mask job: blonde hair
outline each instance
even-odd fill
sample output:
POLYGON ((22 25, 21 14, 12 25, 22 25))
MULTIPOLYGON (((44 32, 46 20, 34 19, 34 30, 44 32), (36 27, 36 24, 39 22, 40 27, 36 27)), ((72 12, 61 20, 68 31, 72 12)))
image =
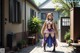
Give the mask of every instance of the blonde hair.
POLYGON ((48 21, 49 17, 50 15, 53 21, 53 17, 52 13, 47 13, 46 21, 47 19, 48 21))

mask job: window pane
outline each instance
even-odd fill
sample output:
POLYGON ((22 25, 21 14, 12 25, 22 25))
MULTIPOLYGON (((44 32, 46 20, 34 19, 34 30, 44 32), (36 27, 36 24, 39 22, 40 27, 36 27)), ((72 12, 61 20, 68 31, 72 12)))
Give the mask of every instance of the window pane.
POLYGON ((41 13, 41 19, 45 20, 46 18, 46 13, 41 13))
POLYGON ((62 21, 62 26, 70 26, 70 19, 68 18, 63 18, 62 21))

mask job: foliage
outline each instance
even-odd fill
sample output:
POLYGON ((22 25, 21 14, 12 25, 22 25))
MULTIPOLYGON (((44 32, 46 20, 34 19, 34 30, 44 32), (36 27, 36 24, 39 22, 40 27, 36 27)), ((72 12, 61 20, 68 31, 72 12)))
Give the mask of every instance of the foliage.
POLYGON ((26 43, 26 41, 25 40, 21 40, 22 44, 25 45, 26 43))
POLYGON ((35 17, 31 18, 28 22, 28 30, 30 34, 32 34, 40 32, 41 26, 41 20, 39 19, 40 18, 35 17))
POLYGON ((26 41, 24 40, 22 40, 18 42, 17 45, 18 48, 22 48, 22 45, 26 45, 26 41))
POLYGON ((22 42, 20 40, 17 44, 18 49, 19 48, 22 48, 22 42))
POLYGON ((38 6, 42 4, 39 2, 34 1, 36 0, 31 0, 32 2, 38 6))
POLYGON ((67 42, 68 42, 69 44, 73 42, 72 41, 70 38, 67 42))
POLYGON ((40 22, 43 24, 44 24, 45 21, 40 22))
POLYGON ((52 0, 54 4, 55 3, 58 3, 62 5, 63 6, 56 5, 56 11, 61 11, 63 13, 61 14, 65 14, 64 15, 69 17, 70 15, 70 9, 73 7, 75 7, 79 5, 79 2, 67 2, 64 0, 52 0))
POLYGON ((68 32, 66 32, 64 38, 65 40, 69 40, 70 38, 70 31, 68 32))

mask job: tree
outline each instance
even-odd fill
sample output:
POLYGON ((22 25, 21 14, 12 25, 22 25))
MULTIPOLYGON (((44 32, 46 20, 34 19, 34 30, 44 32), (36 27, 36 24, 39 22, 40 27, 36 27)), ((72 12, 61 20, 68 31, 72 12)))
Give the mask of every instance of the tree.
POLYGON ((34 0, 31 1, 38 6, 42 3, 38 2, 37 2, 34 0))
POLYGON ((73 2, 69 3, 71 2, 67 2, 64 0, 52 0, 54 4, 55 3, 58 3, 62 5, 63 6, 56 5, 55 8, 56 6, 56 11, 61 11, 63 13, 61 14, 65 14, 64 15, 69 17, 70 15, 70 9, 73 7, 75 7, 79 5, 79 2, 73 2))

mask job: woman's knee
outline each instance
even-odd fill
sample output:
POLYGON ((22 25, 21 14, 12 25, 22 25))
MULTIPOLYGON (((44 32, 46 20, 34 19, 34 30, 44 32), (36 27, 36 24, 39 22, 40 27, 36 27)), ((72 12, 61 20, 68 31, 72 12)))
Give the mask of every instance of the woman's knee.
POLYGON ((49 35, 47 32, 45 35, 46 39, 49 35))
POLYGON ((51 33, 51 37, 53 38, 54 37, 54 33, 51 33))

